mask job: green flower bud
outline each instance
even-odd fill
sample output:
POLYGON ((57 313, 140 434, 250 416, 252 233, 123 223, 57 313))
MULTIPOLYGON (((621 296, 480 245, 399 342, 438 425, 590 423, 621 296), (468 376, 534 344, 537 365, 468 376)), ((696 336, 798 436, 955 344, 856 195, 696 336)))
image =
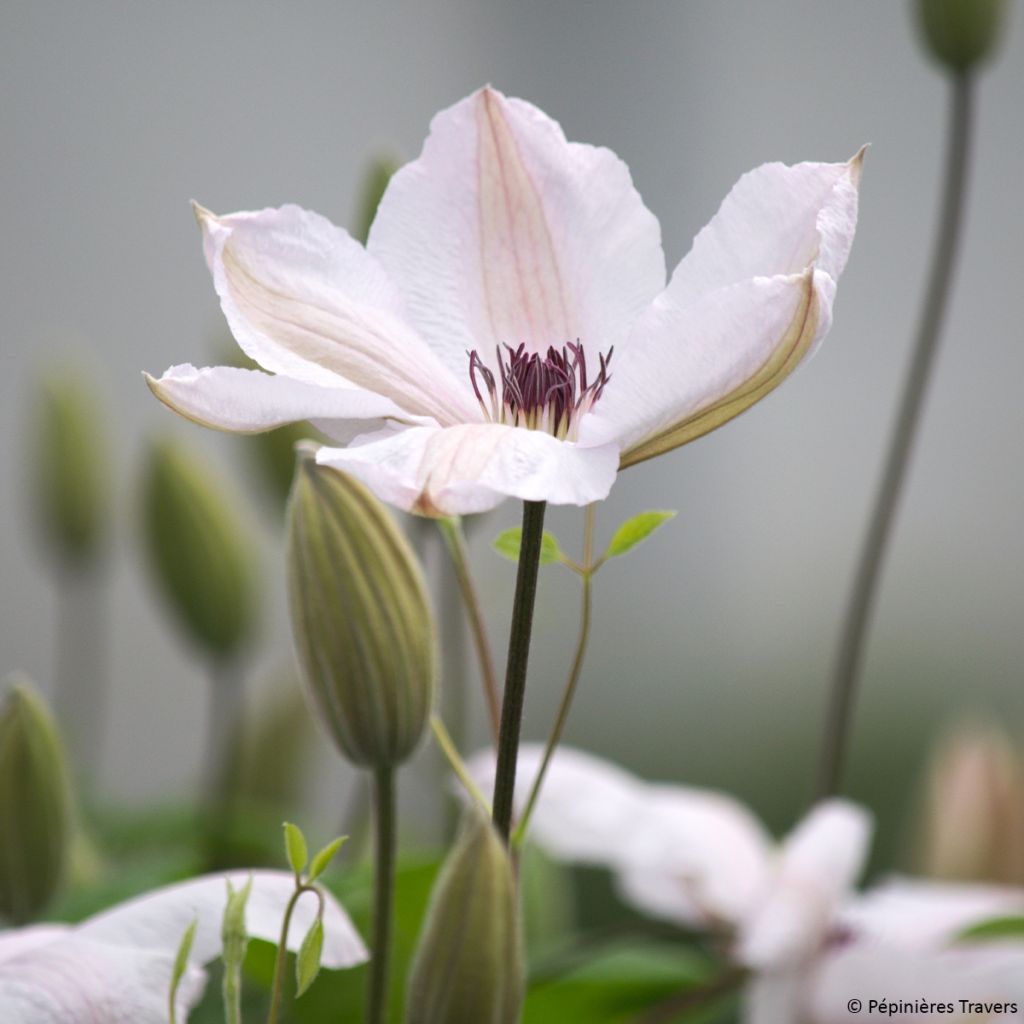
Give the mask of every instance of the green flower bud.
POLYGON ((45 704, 25 680, 15 680, 0 707, 0 917, 19 925, 32 920, 47 906, 61 882, 66 868, 71 837, 71 795, 65 756, 54 722, 45 704))
POLYGON ((80 564, 95 557, 100 548, 109 511, 110 490, 107 451, 97 402, 78 374, 56 373, 43 380, 36 435, 37 451, 33 461, 35 498, 40 522, 46 541, 54 547, 63 561, 80 564))
POLYGON ((257 604, 252 547, 230 502, 213 475, 200 460, 177 441, 161 440, 151 446, 145 471, 144 492, 144 528, 151 563, 158 584, 186 630, 197 643, 217 659, 234 656, 252 629, 257 604))
POLYGON ((390 156, 382 155, 371 161, 364 174, 357 202, 357 213, 353 227, 352 236, 365 245, 380 202, 391 178, 400 166, 400 162, 390 156))
POLYGON ((287 528, 289 605, 298 658, 306 687, 319 718, 344 756, 361 766, 382 767, 398 764, 412 754, 424 732, 432 701, 437 656, 434 625, 421 573, 411 548, 383 505, 355 480, 335 470, 318 467, 310 456, 301 456, 290 503, 287 528))
POLYGON ((933 57, 954 71, 962 72, 990 56, 999 38, 1005 16, 1005 0, 917 0, 918 18, 924 40, 933 57))
POLYGON ((437 880, 412 966, 405 1024, 517 1024, 523 999, 524 975, 520 920, 515 880, 507 850, 490 822, 478 808, 472 808, 462 834, 447 859, 437 880))

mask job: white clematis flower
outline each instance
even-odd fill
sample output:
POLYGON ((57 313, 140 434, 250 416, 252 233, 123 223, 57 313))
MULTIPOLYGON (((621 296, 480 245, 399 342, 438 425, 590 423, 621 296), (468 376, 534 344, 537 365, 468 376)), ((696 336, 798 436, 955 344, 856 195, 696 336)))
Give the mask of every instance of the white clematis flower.
MULTIPOLYGON (((256 871, 208 876, 156 890, 105 911, 75 926, 43 925, 0 933, 0 1021, 12 1024, 166 1024, 173 963, 182 937, 193 920, 197 925, 188 968, 178 991, 177 1019, 184 1021, 201 997, 205 983, 203 966, 221 953, 221 924, 226 901, 226 880, 238 888, 253 880, 246 908, 246 925, 249 936, 277 943, 286 906, 294 892, 294 876, 286 872, 256 871)), ((368 960, 366 949, 343 908, 328 894, 325 899, 322 966, 337 969, 355 966, 368 960)), ((307 895, 295 906, 289 934, 289 948, 296 950, 316 917, 316 898, 307 895)))
POLYGON ((427 515, 481 512, 507 498, 584 505, 607 496, 618 470, 692 440, 736 416, 777 386, 825 335, 855 229, 861 157, 835 164, 764 165, 740 180, 667 283, 658 222, 642 203, 625 165, 608 149, 567 142, 558 124, 531 105, 486 87, 436 116, 421 156, 394 175, 381 202, 366 249, 322 217, 294 206, 219 216, 197 207, 207 258, 225 316, 241 348, 266 371, 176 366, 149 386, 166 405, 203 425, 249 433, 308 418, 340 445, 321 448, 318 460, 360 478, 386 502, 427 515))

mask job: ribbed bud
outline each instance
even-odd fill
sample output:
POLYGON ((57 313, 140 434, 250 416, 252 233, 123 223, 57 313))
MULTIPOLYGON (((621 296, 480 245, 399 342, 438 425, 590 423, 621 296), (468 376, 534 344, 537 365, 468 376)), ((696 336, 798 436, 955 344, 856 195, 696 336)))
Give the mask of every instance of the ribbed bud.
POLYGON ((243 526, 218 481, 198 457, 174 440, 159 440, 150 447, 144 482, 144 529, 151 563, 158 585, 191 638, 217 659, 234 655, 253 627, 257 602, 252 549, 243 526))
POLYGON ((939 744, 932 758, 927 783, 921 839, 923 868, 927 876, 952 881, 983 881, 1016 885, 1024 885, 1024 763, 1004 733, 993 726, 968 725, 960 727, 939 744))
POLYGON ((0 918, 19 925, 34 919, 46 908, 63 878, 69 851, 71 830, 71 795, 64 751, 50 713, 41 699, 24 680, 14 680, 0 707, 0 918))
POLYGON ((437 653, 434 625, 420 569, 411 548, 383 505, 355 480, 335 470, 318 467, 311 456, 301 455, 290 502, 287 528, 289 605, 297 654, 306 687, 319 718, 345 757, 362 766, 383 767, 400 763, 412 753, 423 735, 432 703, 437 653))
POLYGON ((959 72, 966 70, 989 57, 999 39, 1005 17, 1005 0, 917 0, 918 18, 924 40, 933 57, 952 70, 959 72))
POLYGON ((478 809, 472 808, 461 835, 445 863, 435 885, 423 930, 420 936, 411 973, 405 1024, 517 1024, 524 993, 524 970, 519 909, 514 875, 506 848, 489 821, 478 809))
POLYGON ((42 383, 36 433, 36 451, 33 461, 33 482, 39 522, 48 543, 52 544, 63 561, 81 564, 94 558, 101 546, 110 503, 109 468, 98 403, 77 374, 58 373, 48 376, 42 383))

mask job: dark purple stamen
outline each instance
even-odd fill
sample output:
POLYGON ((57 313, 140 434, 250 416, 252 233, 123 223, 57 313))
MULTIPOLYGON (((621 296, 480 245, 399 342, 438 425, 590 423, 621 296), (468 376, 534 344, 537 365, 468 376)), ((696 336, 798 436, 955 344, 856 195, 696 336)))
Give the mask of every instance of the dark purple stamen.
POLYGON ((599 356, 599 371, 592 383, 588 383, 586 356, 579 342, 564 345, 560 351, 551 346, 545 355, 527 351, 524 343, 515 348, 506 345, 507 358, 503 358, 501 348, 496 353, 502 391, 499 396, 494 375, 475 350, 469 353, 469 372, 474 392, 485 415, 493 421, 547 431, 561 438, 574 437, 579 418, 599 399, 610 379, 609 366, 614 348, 599 356))

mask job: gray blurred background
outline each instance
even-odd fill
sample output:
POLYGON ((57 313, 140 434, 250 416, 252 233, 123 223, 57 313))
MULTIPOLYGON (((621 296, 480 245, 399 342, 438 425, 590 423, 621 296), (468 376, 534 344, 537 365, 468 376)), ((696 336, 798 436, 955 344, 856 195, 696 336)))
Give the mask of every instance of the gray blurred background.
MULTIPOLYGON (((839 292, 834 329, 819 355, 767 401, 705 440, 625 473, 598 518, 601 537, 641 508, 678 508, 680 517, 630 558, 609 566, 597 583, 595 633, 569 739, 651 776, 725 786, 752 800, 776 827, 785 827, 810 794, 823 699, 842 610, 917 317, 936 216, 948 84, 920 53, 906 3, 820 4, 817 0, 540 3, 73 4, 8 1, 0 14, 0 197, 3 372, 0 376, 0 669, 24 668, 47 688, 53 675, 54 581, 45 573, 24 497, 32 380, 43 363, 71 359, 102 389, 116 444, 120 525, 112 572, 113 723, 101 780, 110 796, 130 803, 185 792, 198 771, 205 707, 202 665, 183 648, 141 569, 135 506, 138 458, 147 435, 171 430, 202 446, 245 500, 265 542, 254 554, 272 591, 255 680, 290 657, 274 517, 254 503, 239 466, 239 443, 175 420, 151 398, 139 374, 180 362, 211 363, 223 330, 187 200, 225 211, 295 201, 348 224, 364 163, 381 147, 414 157, 433 113, 486 82, 533 101, 561 122, 570 138, 609 145, 625 159, 646 202, 661 220, 669 265, 676 263, 738 175, 765 160, 842 160, 870 141, 857 242, 839 292)), ((967 232, 952 310, 869 645, 848 790, 883 813, 883 852, 898 853, 927 735, 961 708, 990 713, 1024 734, 1024 589, 1020 532, 1024 516, 1024 331, 1021 326, 1024 26, 1016 16, 999 59, 983 78, 967 232)), ((542 736, 571 656, 579 600, 574 578, 549 568, 543 575, 525 729, 542 736)), ((515 568, 489 553, 487 541, 517 515, 509 504, 477 530, 473 555, 501 653, 515 568)), ((577 550, 580 513, 557 509, 549 522, 568 550, 577 550)))

